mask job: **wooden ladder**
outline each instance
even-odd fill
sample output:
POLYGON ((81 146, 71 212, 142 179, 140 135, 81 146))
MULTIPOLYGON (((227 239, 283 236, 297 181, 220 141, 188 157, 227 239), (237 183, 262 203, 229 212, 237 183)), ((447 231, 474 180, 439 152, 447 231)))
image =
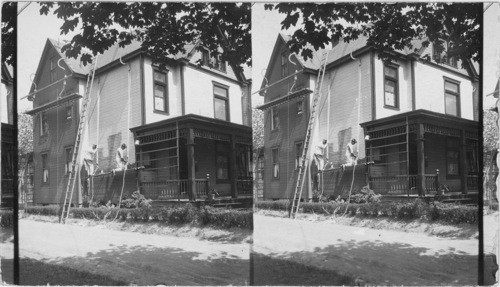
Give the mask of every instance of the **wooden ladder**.
POLYGON ((311 139, 314 129, 316 123, 317 115, 317 109, 321 96, 321 92, 322 84, 324 77, 326 69, 326 65, 328 60, 329 51, 323 54, 323 58, 320 63, 320 67, 318 73, 316 86, 314 92, 312 106, 308 124, 306 134, 303 145, 302 153, 300 162, 294 194, 291 204, 291 208, 289 214, 289 218, 295 218, 296 213, 299 211, 299 205, 303 190, 306 172, 309 165, 309 160, 308 155, 311 139))
POLYGON ((86 84, 84 97, 83 97, 81 113, 79 121, 78 128, 75 141, 69 174, 66 188, 64 201, 62 207, 60 219, 60 223, 64 223, 69 216, 72 199, 76 182, 78 168, 78 159, 80 151, 81 142, 85 126, 88 107, 90 101, 90 97, 91 89, 94 79, 96 66, 97 66, 97 57, 96 57, 93 70, 88 75, 86 84))

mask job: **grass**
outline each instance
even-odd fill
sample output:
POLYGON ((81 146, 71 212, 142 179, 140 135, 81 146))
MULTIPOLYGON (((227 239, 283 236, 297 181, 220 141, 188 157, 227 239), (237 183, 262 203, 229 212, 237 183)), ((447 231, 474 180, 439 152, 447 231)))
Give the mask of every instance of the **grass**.
POLYGON ((362 284, 362 281, 349 275, 339 273, 335 271, 322 269, 316 267, 305 265, 287 260, 275 258, 261 254, 255 253, 253 255, 252 253, 253 279, 252 285, 260 286, 265 285, 291 285, 295 286, 302 285, 313 285, 350 286, 362 284))
MULTIPOLYGON (((19 265, 20 273, 19 275, 20 285, 59 285, 63 286, 78 285, 84 285, 117 286, 130 285, 130 283, 124 281, 116 280, 106 276, 91 273, 74 269, 60 265, 50 264, 40 261, 28 258, 19 258, 19 265)), ((2 279, 9 284, 14 284, 13 275, 13 261, 12 260, 2 260, 2 279)))

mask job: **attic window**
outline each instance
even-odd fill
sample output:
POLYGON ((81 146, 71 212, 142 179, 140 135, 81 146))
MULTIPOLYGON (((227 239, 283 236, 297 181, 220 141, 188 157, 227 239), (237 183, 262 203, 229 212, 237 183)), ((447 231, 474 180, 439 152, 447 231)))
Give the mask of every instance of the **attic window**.
POLYGON ((227 69, 226 68, 226 62, 221 60, 220 55, 216 57, 210 56, 210 54, 208 50, 204 49, 202 49, 202 55, 201 64, 210 68, 218 70, 225 73, 227 69))
POLYGON ((281 77, 283 77, 287 76, 288 73, 287 58, 286 52, 283 52, 281 55, 281 77))
POLYGON ((54 82, 56 78, 56 62, 55 57, 52 57, 50 60, 50 82, 54 82))
POLYGON ((456 68, 458 66, 457 59, 454 57, 449 56, 448 50, 449 46, 449 42, 445 42, 444 44, 444 48, 442 50, 436 47, 439 45, 436 42, 433 46, 433 57, 432 57, 435 62, 445 64, 452 66, 456 68))

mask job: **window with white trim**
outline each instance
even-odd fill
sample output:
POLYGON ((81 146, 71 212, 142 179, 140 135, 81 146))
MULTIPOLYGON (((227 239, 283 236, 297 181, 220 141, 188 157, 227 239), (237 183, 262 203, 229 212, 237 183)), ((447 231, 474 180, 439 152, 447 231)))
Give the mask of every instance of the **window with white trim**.
POLYGON ((274 148, 273 150, 272 148, 272 174, 273 179, 279 179, 279 172, 280 174, 279 166, 280 168, 279 161, 279 150, 278 148, 274 148))
POLYGON ((214 117, 217 119, 226 120, 224 121, 229 121, 229 103, 228 88, 224 86, 215 84, 213 85, 214 103, 214 117))
POLYGON ((48 159, 48 154, 46 153, 42 154, 41 153, 42 171, 42 183, 48 183, 49 179, 48 159))
POLYGON ((272 130, 274 130, 279 129, 280 125, 279 119, 279 115, 278 108, 275 106, 271 108, 271 124, 272 130))
POLYGON ((387 107, 398 108, 399 103, 398 86, 398 67, 390 65, 385 65, 384 68, 384 105, 387 107))
POLYGON ((167 73, 158 71, 159 70, 154 70, 153 74, 154 88, 154 111, 167 112, 168 114, 168 102, 167 77, 167 73))
POLYGON ((458 116, 460 116, 460 110, 459 106, 460 100, 460 89, 459 82, 453 81, 446 79, 444 81, 445 104, 445 113, 449 115, 458 116))

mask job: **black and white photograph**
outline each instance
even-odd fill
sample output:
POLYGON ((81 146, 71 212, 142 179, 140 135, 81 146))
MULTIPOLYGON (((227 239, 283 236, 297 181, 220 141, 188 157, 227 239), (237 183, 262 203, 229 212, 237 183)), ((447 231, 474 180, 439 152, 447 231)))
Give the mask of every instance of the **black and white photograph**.
POLYGON ((495 2, 183 2, 6 2, 2 2, 1 169, 0 283, 8 285, 66 285, 151 286, 155 285, 320 286, 487 286, 498 284, 498 204, 500 43, 500 4, 495 2))

